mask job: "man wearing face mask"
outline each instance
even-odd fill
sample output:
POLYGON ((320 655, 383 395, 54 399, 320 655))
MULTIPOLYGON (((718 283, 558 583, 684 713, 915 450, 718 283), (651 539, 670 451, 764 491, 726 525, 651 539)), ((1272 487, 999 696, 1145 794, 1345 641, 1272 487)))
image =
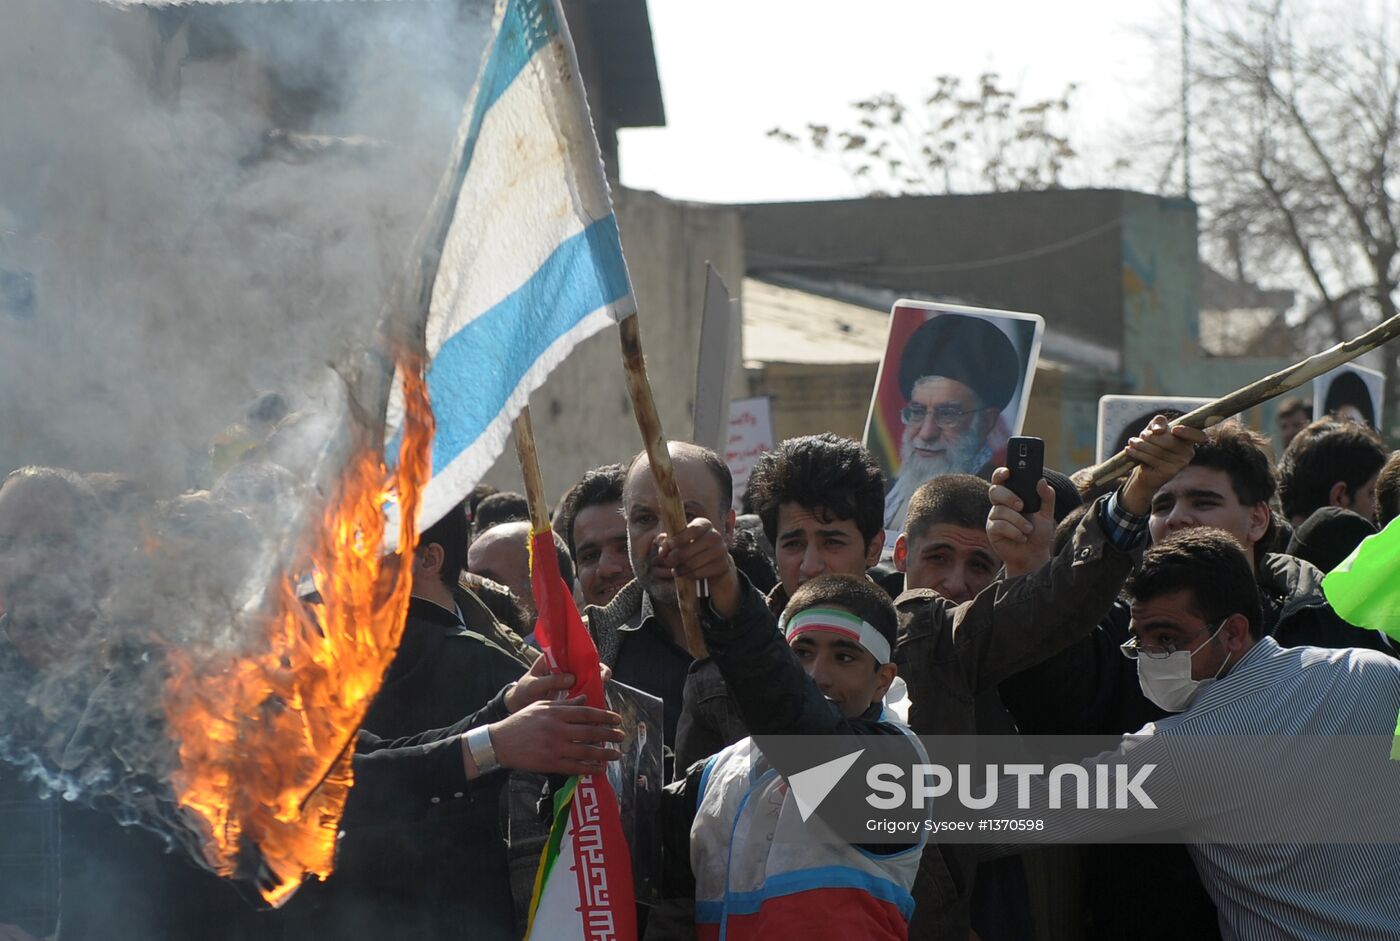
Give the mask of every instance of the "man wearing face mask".
MULTIPOLYGON (((1129 736, 1107 762, 1124 764, 1129 778, 1150 765, 1159 780, 1150 788, 1158 805, 1130 829, 1112 813, 1046 820, 1057 837, 1088 841, 1164 832, 1198 836, 1187 848, 1218 910, 1220 935, 1228 941, 1258 938, 1319 941, 1395 938, 1400 918, 1393 880, 1400 872, 1400 845, 1319 843, 1205 842, 1199 832, 1221 822, 1299 824, 1298 811, 1279 806, 1279 799, 1219 781, 1218 759, 1199 763, 1176 759, 1210 739, 1261 741, 1314 740, 1354 736, 1389 740, 1400 704, 1400 662, 1374 650, 1283 647, 1264 633, 1264 617, 1249 562, 1235 539, 1223 531, 1195 527, 1172 536, 1149 549, 1126 589, 1131 603, 1131 638, 1121 650, 1135 664, 1141 692, 1169 715, 1129 736)), ((1326 802, 1352 800, 1358 791, 1366 801, 1385 802, 1387 795, 1363 787, 1323 760, 1289 775, 1289 790, 1320 806, 1308 792, 1326 788, 1326 802)), ((1138 870, 1130 876, 1160 892, 1155 870, 1138 870)), ((988 812, 1015 814, 1003 805, 988 812)), ((1045 803, 1032 799, 1032 813, 1045 803)))

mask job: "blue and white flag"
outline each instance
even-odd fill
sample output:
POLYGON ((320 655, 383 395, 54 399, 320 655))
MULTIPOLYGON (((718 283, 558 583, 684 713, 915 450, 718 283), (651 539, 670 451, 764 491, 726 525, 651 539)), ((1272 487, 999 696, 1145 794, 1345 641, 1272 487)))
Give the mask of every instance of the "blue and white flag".
POLYGON ((508 0, 496 14, 495 34, 467 111, 462 134, 463 182, 434 288, 427 331, 430 397, 437 423, 432 452, 432 475, 419 516, 421 530, 438 520, 476 484, 503 449, 513 421, 534 391, 579 342, 636 311, 615 220, 573 47, 557 0, 508 0))

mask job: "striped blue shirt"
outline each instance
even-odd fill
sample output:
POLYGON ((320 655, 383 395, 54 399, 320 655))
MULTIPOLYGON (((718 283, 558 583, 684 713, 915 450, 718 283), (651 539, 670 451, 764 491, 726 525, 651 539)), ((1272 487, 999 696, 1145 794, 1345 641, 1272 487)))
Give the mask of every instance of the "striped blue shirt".
MULTIPOLYGON (((1272 741, 1297 746, 1324 737, 1359 736, 1390 737, 1400 708, 1400 662, 1377 652, 1359 649, 1283 648, 1268 637, 1260 639, 1225 677, 1201 687, 1186 709, 1125 737, 1118 751, 1091 760, 1139 766, 1153 762, 1151 797, 1159 805, 1138 835, 1206 828, 1223 818, 1246 822, 1281 811, 1260 795, 1232 792, 1217 781, 1192 779, 1171 756, 1173 739, 1223 737, 1272 741)), ((1216 904, 1224 941, 1393 941, 1400 938, 1400 845, 1341 843, 1196 842, 1189 847, 1203 881, 1216 904)), ((1114 813, 1081 813, 1046 820, 1057 841, 1093 842, 1130 836, 1114 813)), ((1298 786, 1325 793, 1330 769, 1324 768, 1298 786)), ((1307 822, 1266 818, 1288 832, 1307 822)), ((1141 873, 1142 892, 1153 891, 1153 873, 1141 873)))
MULTIPOLYGON (((1280 939, 1355 941, 1400 938, 1400 846, 1328 844, 1195 844, 1190 849, 1208 891, 1216 902, 1225 941, 1274 941, 1280 939)), ((1394 731, 1395 717, 1400 708, 1400 662, 1377 652, 1357 649, 1281 648, 1271 638, 1262 638, 1229 675, 1201 690, 1185 712, 1147 726, 1160 734, 1266 736, 1388 736, 1394 731)))

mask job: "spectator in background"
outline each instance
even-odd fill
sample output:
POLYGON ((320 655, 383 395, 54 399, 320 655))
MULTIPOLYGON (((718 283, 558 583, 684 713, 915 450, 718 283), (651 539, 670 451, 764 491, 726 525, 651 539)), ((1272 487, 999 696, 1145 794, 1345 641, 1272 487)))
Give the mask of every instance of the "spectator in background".
POLYGON ((776 553, 765 532, 762 520, 754 513, 750 511, 740 512, 736 519, 736 527, 748 532, 754 537, 756 545, 772 564, 776 565, 776 553))
POLYGON ((896 568, 905 574, 905 588, 910 589, 929 589, 957 605, 970 600, 995 580, 1002 562, 993 552, 986 531, 987 516, 991 509, 988 482, 972 475, 954 474, 938 477, 924 483, 911 499, 903 533, 896 540, 893 557, 896 568))
POLYGON ((1295 528, 1299 526, 1321 507, 1333 506, 1351 510, 1368 520, 1374 518, 1375 489, 1379 472, 1388 456, 1378 434, 1370 428, 1354 422, 1320 419, 1299 433, 1284 454, 1278 466, 1278 490, 1284 514, 1295 528))
POLYGON ((623 514, 623 488, 626 478, 626 468, 618 462, 590 470, 565 494, 557 510, 554 521, 555 530, 565 541, 576 565, 579 597, 582 605, 605 606, 634 578, 627 546, 627 526, 623 514))
POLYGON ((780 585, 769 599, 770 609, 780 613, 793 591, 808 580, 824 574, 862 574, 878 562, 884 545, 883 516, 883 477, 873 458, 859 443, 828 433, 785 440, 758 459, 749 481, 748 494, 775 553, 780 585))
MULTIPOLYGON (((1149 412, 1127 422, 1120 433, 1109 454, 1111 456, 1120 452, 1127 448, 1131 439, 1140 436, 1154 418, 1159 415, 1170 422, 1187 413, 1178 409, 1166 408, 1149 412)), ((1109 490, 1116 488, 1116 482, 1107 486, 1109 490)))
POLYGON ((1383 529, 1400 514, 1400 450, 1390 455, 1377 477, 1375 492, 1375 519, 1378 526, 1383 529))
POLYGON ((465 500, 465 513, 469 524, 475 529, 474 523, 479 505, 484 498, 499 492, 498 488, 488 484, 482 483, 475 486, 468 494, 465 500))
POLYGON ((1376 417, 1370 391, 1365 382, 1356 372, 1346 371, 1337 376, 1329 386, 1323 412, 1340 420, 1362 424, 1375 429, 1376 417))
POLYGON ((1312 421, 1313 411, 1311 402, 1298 397, 1293 397, 1282 402, 1276 416, 1278 430, 1283 448, 1287 448, 1298 433, 1312 421))
POLYGON ((1318 509, 1296 530, 1287 547, 1287 554, 1310 563, 1323 573, 1329 572, 1344 560, 1365 538, 1376 533, 1377 529, 1371 521, 1350 510, 1335 506, 1326 506, 1318 509))
POLYGON ((459 584, 463 589, 472 593, 487 609, 498 624, 522 639, 530 633, 531 627, 527 613, 515 596, 506 586, 476 574, 464 571, 460 577, 459 584))
MULTIPOLYGON (((529 628, 532 633, 537 613, 531 582, 529 562, 529 545, 531 525, 528 521, 514 521, 496 525, 482 531, 473 539, 467 552, 467 570, 471 573, 501 584, 508 588, 524 610, 529 628)), ((560 570, 566 585, 572 586, 574 581, 574 569, 567 545, 558 533, 553 534, 560 570)))
POLYGON ((493 527, 503 523, 529 520, 529 511, 527 499, 521 494, 513 492, 496 492, 482 498, 475 508, 472 515, 472 535, 473 539, 493 527))
POLYGON ((756 534, 754 530, 736 526, 733 544, 730 552, 738 569, 758 591, 767 596, 778 584, 777 572, 773 562, 763 547, 761 539, 762 535, 761 530, 756 534))

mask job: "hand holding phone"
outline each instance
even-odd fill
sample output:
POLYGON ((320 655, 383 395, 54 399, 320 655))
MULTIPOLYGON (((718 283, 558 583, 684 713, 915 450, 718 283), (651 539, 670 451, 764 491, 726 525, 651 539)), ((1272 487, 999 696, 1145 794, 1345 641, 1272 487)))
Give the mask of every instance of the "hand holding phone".
POLYGON ((1043 476, 1043 440, 1037 437, 1017 436, 1009 439, 1007 447, 1007 458, 1006 465, 1011 473, 1004 485, 1014 493, 1023 503, 1022 515, 1029 516, 1039 511, 1042 504, 1037 487, 1043 476))

